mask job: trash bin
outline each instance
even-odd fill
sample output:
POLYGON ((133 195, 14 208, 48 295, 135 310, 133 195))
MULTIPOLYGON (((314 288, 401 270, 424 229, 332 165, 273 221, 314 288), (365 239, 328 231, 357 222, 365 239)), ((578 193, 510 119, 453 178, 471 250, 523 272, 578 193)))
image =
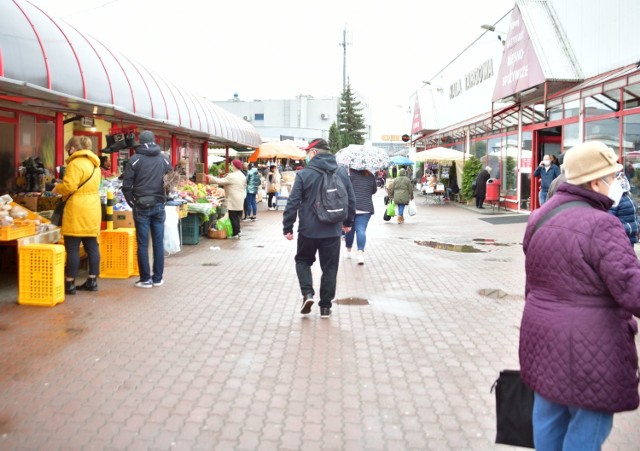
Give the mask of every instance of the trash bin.
POLYGON ((486 196, 485 201, 499 201, 500 190, 501 180, 499 179, 489 178, 486 183, 486 196))

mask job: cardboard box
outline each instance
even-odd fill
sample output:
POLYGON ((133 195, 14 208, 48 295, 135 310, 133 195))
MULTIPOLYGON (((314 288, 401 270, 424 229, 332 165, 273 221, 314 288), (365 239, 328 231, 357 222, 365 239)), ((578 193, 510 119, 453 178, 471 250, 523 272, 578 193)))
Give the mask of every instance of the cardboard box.
POLYGON ((196 174, 205 173, 205 167, 204 163, 197 163, 195 164, 196 168, 196 174))
POLYGON ((113 223, 114 229, 123 228, 135 228, 135 225, 133 217, 133 211, 115 211, 113 215, 113 223))
POLYGON ((38 204, 39 196, 16 196, 12 198, 14 202, 34 212, 38 212, 38 204))
POLYGON ((202 173, 196 173, 196 183, 202 183, 207 184, 207 175, 202 173))

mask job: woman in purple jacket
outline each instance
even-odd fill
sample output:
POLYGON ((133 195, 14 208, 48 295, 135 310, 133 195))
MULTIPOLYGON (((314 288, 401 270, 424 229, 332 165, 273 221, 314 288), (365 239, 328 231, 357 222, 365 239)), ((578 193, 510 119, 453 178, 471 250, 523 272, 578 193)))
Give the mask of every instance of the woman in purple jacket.
POLYGON ((535 446, 541 450, 598 450, 611 431, 614 413, 636 409, 639 403, 638 388, 638 359, 634 339, 638 326, 632 315, 640 316, 640 264, 618 219, 606 211, 623 195, 616 173, 622 169, 614 151, 601 142, 592 141, 581 144, 569 150, 564 157, 564 168, 567 180, 543 207, 531 214, 523 242, 526 259, 526 301, 522 319, 519 351, 522 381, 535 392, 533 419, 535 446))

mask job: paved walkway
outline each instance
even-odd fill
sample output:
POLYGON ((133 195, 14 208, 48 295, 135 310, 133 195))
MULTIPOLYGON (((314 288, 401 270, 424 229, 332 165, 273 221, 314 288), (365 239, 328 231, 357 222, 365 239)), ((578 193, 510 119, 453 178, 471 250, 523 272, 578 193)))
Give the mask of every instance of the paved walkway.
MULTIPOLYGON (((369 227, 365 266, 358 266, 355 260, 341 261, 337 298, 346 303, 335 305, 331 319, 320 319, 317 307, 305 318, 298 313, 300 299, 294 267, 295 244, 281 236, 281 212, 267 211, 263 202, 256 223, 244 223, 242 240, 212 240, 202 237, 200 243, 166 259, 165 286, 146 290, 133 287, 134 280, 100 279, 98 293, 79 293, 54 308, 17 306, 15 285, 0 292, 0 449, 51 450, 101 449, 262 450, 290 449, 371 450, 479 450, 506 449, 495 444, 495 400, 489 390, 501 369, 518 367, 517 346, 524 291, 523 255, 520 244, 525 223, 493 225, 479 219, 492 217, 491 212, 453 206, 426 206, 423 199, 418 200, 419 213, 401 225, 383 222, 382 194, 375 196, 378 210, 369 227), (443 249, 438 243, 457 245, 457 251, 443 249), (350 305, 354 298, 368 301, 368 305, 350 305)), ((606 450, 635 450, 640 442, 639 413, 618 414, 606 450)))

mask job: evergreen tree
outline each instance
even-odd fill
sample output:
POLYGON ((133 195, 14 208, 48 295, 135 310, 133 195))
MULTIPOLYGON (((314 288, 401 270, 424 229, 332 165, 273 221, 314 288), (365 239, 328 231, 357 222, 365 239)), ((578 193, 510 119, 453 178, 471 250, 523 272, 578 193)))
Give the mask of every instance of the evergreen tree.
POLYGON ((340 133, 340 143, 343 148, 351 144, 364 144, 364 137, 366 133, 366 128, 362 111, 361 103, 357 101, 354 93, 352 92, 350 84, 347 84, 341 95, 341 99, 339 107, 339 111, 337 117, 338 121, 337 125, 340 133))
POLYGON ((329 146, 332 150, 333 153, 335 153, 344 147, 341 144, 341 138, 339 130, 336 123, 337 122, 333 122, 329 129, 329 146))

